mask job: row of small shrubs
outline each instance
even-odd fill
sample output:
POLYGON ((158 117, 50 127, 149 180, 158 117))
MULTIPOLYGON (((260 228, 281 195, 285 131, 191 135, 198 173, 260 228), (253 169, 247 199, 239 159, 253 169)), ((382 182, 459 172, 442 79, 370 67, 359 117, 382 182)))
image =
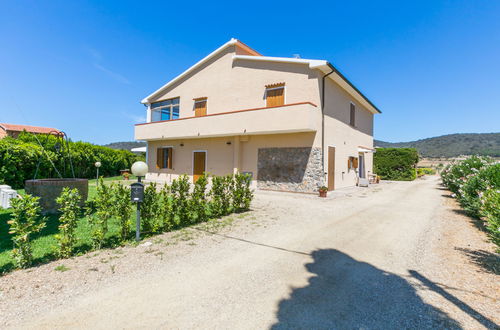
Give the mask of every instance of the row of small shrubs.
MULTIPOLYGON (((173 181, 171 185, 166 185, 158 191, 156 184, 152 183, 146 187, 144 201, 141 205, 141 232, 146 235, 151 235, 169 231, 233 213, 249 210, 253 195, 250 186, 250 177, 243 174, 211 177, 212 185, 208 190, 208 176, 202 175, 193 186, 190 182, 187 175, 183 175, 173 181)), ((130 200, 130 191, 128 187, 117 183, 105 185, 101 177, 98 183, 96 196, 87 202, 85 209, 79 206, 81 198, 77 189, 64 188, 57 200, 60 212, 58 232, 56 236, 58 243, 56 249, 58 258, 66 258, 72 256, 78 241, 75 230, 84 213, 88 217, 91 228, 92 249, 100 249, 105 246, 110 219, 118 219, 120 228, 119 240, 123 243, 131 239, 132 227, 133 204, 130 200)), ((40 213, 39 198, 27 194, 23 198, 12 200, 12 216, 8 222, 14 245, 13 256, 16 266, 20 268, 30 267, 33 259, 31 237, 45 227, 46 220, 40 213)))
POLYGON ((380 176, 381 179, 385 180, 408 181, 416 180, 416 172, 415 168, 419 158, 417 150, 413 148, 377 148, 376 153, 374 153, 374 173, 380 176))
MULTIPOLYGON (((39 158, 40 162, 36 178, 49 178, 58 176, 51 163, 53 163, 63 177, 72 177, 69 161, 66 153, 56 152, 60 141, 52 136, 38 138, 45 147, 45 152, 31 133, 21 133, 17 139, 7 137, 0 140, 0 181, 15 188, 22 188, 25 180, 34 178, 39 158)), ((70 155, 76 178, 95 178, 95 162, 100 161, 102 165, 99 170, 102 176, 116 176, 120 170, 129 169, 134 162, 144 158, 126 150, 117 150, 84 142, 69 142, 70 155)))
POLYGON ((436 170, 432 168, 417 168, 417 173, 416 171, 417 177, 421 177, 425 175, 432 175, 436 174, 436 170))
POLYGON ((493 158, 473 156, 466 159, 452 163, 445 167, 441 173, 441 177, 444 185, 452 192, 466 212, 472 217, 485 219, 490 238, 496 245, 500 247, 500 163, 494 163, 493 158))

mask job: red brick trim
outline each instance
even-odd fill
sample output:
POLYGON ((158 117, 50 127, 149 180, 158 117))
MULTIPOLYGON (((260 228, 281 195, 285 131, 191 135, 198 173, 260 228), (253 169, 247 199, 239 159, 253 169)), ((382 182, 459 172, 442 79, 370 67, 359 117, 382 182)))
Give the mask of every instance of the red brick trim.
POLYGON ((300 103, 295 103, 278 106, 268 107, 255 108, 239 110, 226 112, 216 113, 212 114, 208 114, 204 116, 196 117, 194 116, 168 120, 158 121, 147 123, 143 123, 135 124, 135 126, 137 126, 149 124, 154 124, 164 122, 170 122, 183 120, 195 118, 201 118, 205 117, 223 115, 236 113, 261 110, 291 106, 308 104, 317 107, 317 105, 311 102, 298 102, 300 103))

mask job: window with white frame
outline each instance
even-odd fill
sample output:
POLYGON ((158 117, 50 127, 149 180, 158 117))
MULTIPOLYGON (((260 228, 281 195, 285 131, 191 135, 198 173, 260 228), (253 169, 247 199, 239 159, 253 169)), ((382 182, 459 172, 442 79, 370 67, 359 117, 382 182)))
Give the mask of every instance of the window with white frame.
POLYGON ((173 98, 165 101, 155 102, 151 104, 151 122, 159 121, 170 120, 179 118, 179 106, 180 98, 173 98))

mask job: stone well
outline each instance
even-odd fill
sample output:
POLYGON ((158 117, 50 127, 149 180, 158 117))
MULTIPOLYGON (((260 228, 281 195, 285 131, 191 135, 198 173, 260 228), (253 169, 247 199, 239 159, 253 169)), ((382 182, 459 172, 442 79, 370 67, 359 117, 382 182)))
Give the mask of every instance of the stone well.
POLYGON ((55 200, 61 193, 64 187, 77 188, 82 198, 80 202, 80 206, 83 206, 88 196, 88 179, 80 179, 64 178, 62 179, 43 179, 27 180, 25 183, 25 191, 29 194, 40 197, 40 205, 44 213, 54 213, 58 211, 58 206, 55 200))

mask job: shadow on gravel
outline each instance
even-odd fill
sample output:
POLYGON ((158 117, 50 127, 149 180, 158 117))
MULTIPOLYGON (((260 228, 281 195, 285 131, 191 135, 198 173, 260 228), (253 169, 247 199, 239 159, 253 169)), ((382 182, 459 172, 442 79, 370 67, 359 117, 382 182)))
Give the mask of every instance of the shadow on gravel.
POLYGON ((500 255, 488 251, 482 250, 475 250, 464 248, 454 248, 463 253, 469 258, 477 265, 481 267, 486 271, 493 274, 500 275, 500 255))
POLYGON ((335 249, 315 250, 311 255, 314 261, 306 265, 307 270, 315 275, 309 279, 309 283, 306 287, 294 288, 289 298, 280 302, 277 314, 278 321, 271 329, 286 329, 290 328, 311 329, 387 329, 434 328, 461 329, 460 325, 441 310, 423 302, 409 282, 403 277, 383 271, 367 263, 360 262, 335 249))

